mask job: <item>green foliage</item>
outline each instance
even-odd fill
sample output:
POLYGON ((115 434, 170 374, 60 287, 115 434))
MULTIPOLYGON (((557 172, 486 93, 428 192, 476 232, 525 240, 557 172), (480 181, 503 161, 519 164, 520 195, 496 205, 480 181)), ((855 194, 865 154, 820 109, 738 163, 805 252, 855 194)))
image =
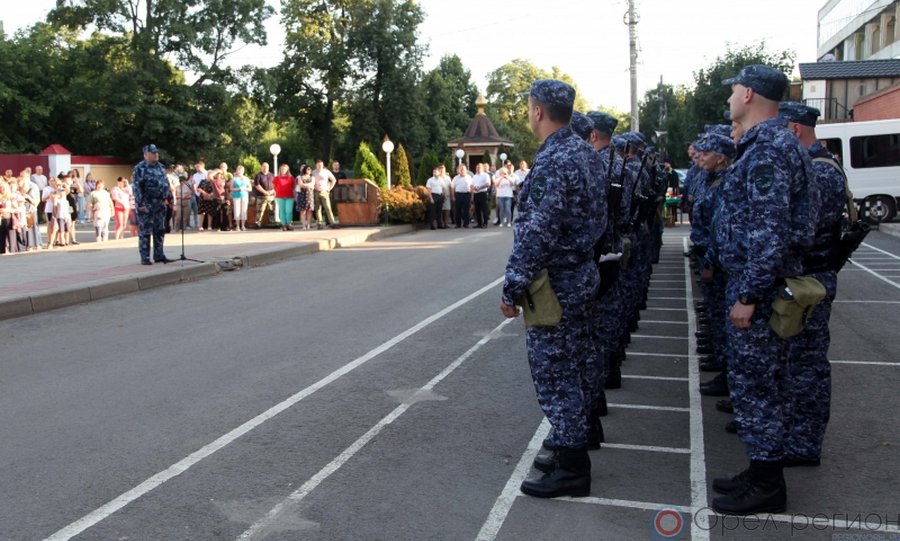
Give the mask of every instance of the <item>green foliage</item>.
POLYGON ((410 223, 423 222, 426 217, 429 198, 428 190, 422 186, 395 186, 390 190, 384 189, 380 190, 381 200, 381 214, 393 223, 410 223))
POLYGON ((416 176, 416 185, 424 185, 432 175, 434 169, 440 164, 440 160, 435 152, 431 150, 427 150, 420 160, 416 176))
POLYGON ((410 170, 410 166, 408 156, 402 144, 399 144, 396 151, 393 156, 394 164, 393 178, 392 183, 408 187, 412 185, 412 178, 410 170))
POLYGON ((376 183, 380 188, 386 188, 386 173, 384 168, 367 143, 363 141, 360 143, 355 156, 354 167, 354 178, 363 178, 368 179, 376 183))
POLYGON ((260 172, 261 167, 261 163, 255 156, 251 155, 247 156, 240 160, 240 164, 244 166, 245 170, 245 175, 249 178, 254 178, 256 174, 260 172))
POLYGON ((427 134, 426 147, 435 150, 446 148, 447 141, 463 135, 476 111, 475 104, 478 93, 477 89, 471 81, 471 72, 465 69, 460 58, 455 55, 443 57, 437 67, 425 75, 420 85, 423 95, 424 106, 427 113, 425 127, 427 134))

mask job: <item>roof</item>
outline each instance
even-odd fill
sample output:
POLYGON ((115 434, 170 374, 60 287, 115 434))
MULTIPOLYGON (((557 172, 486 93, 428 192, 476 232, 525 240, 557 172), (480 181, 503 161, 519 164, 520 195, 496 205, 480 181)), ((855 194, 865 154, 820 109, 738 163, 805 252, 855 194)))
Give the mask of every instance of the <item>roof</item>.
POLYGON ((470 144, 477 143, 513 146, 512 141, 502 138, 498 133, 489 118, 484 113, 480 112, 473 118, 463 137, 452 140, 448 142, 448 146, 457 146, 461 144, 470 144))
POLYGON ((61 145, 57 144, 52 144, 41 151, 40 154, 45 155, 69 155, 72 153, 61 145))
POLYGON ((828 79, 862 79, 879 78, 900 77, 900 59, 880 59, 878 60, 844 61, 805 63, 799 64, 801 79, 805 80, 828 79))

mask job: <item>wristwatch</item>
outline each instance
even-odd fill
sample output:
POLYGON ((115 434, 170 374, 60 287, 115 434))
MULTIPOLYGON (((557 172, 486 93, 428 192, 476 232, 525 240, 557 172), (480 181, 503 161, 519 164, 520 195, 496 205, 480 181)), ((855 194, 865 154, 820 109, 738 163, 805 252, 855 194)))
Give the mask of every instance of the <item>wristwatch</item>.
POLYGON ((754 305, 758 303, 758 299, 755 298, 746 293, 739 294, 738 300, 741 304, 748 305, 754 305))

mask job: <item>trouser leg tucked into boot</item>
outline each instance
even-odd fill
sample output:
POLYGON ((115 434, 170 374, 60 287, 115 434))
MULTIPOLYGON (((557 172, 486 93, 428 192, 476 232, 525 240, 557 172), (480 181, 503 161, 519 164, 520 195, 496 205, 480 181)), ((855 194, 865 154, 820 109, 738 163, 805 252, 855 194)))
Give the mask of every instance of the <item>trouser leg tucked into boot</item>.
POLYGON ((532 496, 544 498, 552 498, 562 496, 585 497, 590 493, 591 476, 590 475, 591 465, 586 446, 576 447, 559 447, 556 452, 558 459, 557 467, 535 480, 527 480, 522 483, 520 490, 524 493, 532 496))
POLYGON ((766 462, 753 460, 747 471, 733 479, 744 476, 746 480, 742 483, 738 481, 736 489, 724 496, 713 498, 712 506, 714 510, 721 513, 741 515, 757 513, 776 513, 783 512, 786 508, 786 487, 783 475, 783 466, 781 461, 766 462))

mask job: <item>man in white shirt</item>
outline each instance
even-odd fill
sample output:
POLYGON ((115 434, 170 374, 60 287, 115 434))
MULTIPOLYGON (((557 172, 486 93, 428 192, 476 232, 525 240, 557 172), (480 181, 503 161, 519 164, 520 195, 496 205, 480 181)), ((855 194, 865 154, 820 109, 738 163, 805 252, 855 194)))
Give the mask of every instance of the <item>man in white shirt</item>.
POLYGON ((476 174, 472 180, 472 190, 474 194, 475 217, 478 228, 487 228, 489 221, 489 209, 488 192, 492 183, 487 164, 481 163, 476 166, 476 174))
POLYGON ((457 228, 463 227, 468 228, 470 219, 469 212, 471 202, 472 178, 468 173, 465 165, 459 165, 457 169, 457 175, 452 179, 451 187, 455 195, 454 210, 454 222, 457 228))
POLYGON ((430 201, 429 210, 429 224, 431 229, 445 229, 446 226, 442 219, 442 212, 444 200, 444 184, 441 178, 439 166, 433 169, 433 174, 426 183, 426 187, 429 192, 430 201))
MULTIPOLYGON (((207 178, 207 172, 205 169, 205 162, 199 161, 195 166, 195 172, 190 181, 191 187, 194 194, 190 202, 190 211, 194 224, 199 227, 198 205, 199 199, 199 192, 198 188, 200 183, 207 178)), ((191 228, 190 224, 187 225, 188 229, 191 228)))
POLYGON ((443 191, 444 199, 442 209, 442 216, 445 229, 452 221, 451 214, 453 199, 453 195, 451 187, 452 181, 451 177, 446 173, 446 167, 443 163, 439 165, 440 176, 439 177, 443 185, 443 191))
POLYGON ((322 160, 317 160, 315 164, 315 168, 311 175, 314 183, 314 198, 317 226, 318 230, 323 228, 323 220, 322 211, 324 207, 328 227, 335 227, 335 222, 331 207, 330 196, 330 192, 337 183, 336 179, 332 172, 324 168, 324 164, 322 160))

